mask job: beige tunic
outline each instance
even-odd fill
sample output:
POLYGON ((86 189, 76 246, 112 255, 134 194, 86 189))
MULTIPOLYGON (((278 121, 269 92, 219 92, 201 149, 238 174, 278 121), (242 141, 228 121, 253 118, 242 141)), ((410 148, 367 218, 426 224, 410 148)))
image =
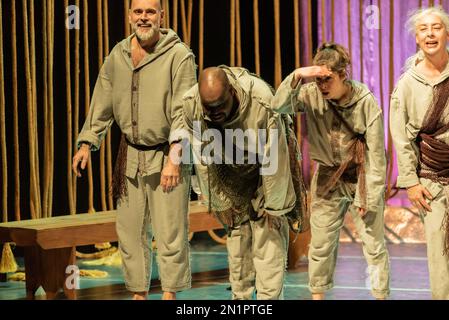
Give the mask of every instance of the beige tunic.
MULTIPOLYGON (((225 68, 231 84, 236 91, 240 102, 239 109, 235 116, 223 125, 224 129, 252 129, 257 133, 258 129, 264 130, 277 129, 278 134, 276 137, 278 145, 278 150, 273 150, 278 156, 278 164, 276 173, 261 176, 262 182, 257 191, 252 202, 255 211, 262 215, 265 211, 272 215, 279 216, 289 212, 293 209, 296 199, 291 178, 287 142, 285 137, 283 124, 279 116, 271 112, 270 107, 272 92, 265 82, 249 73, 245 68, 225 68)), ((208 118, 203 113, 197 84, 184 95, 184 116, 186 128, 191 132, 193 131, 193 122, 208 118)), ((207 197, 209 193, 207 181, 207 167, 195 163, 195 167, 199 177, 200 184, 203 194, 207 197)), ((264 152, 270 154, 269 141, 264 141, 266 147, 264 152)), ((249 149, 245 143, 245 153, 249 149)))
MULTIPOLYGON (((399 80, 391 98, 390 117, 390 128, 397 152, 398 169, 399 173, 397 183, 398 187, 404 188, 413 186, 419 184, 419 179, 417 174, 417 170, 419 159, 419 152, 416 140, 418 134, 421 128, 426 112, 432 101, 434 86, 446 80, 449 76, 449 63, 439 79, 433 83, 429 81, 413 66, 404 73, 399 80)), ((445 135, 438 137, 438 139, 449 144, 449 131, 445 135)))
MULTIPOLYGON (((330 108, 330 102, 324 99, 315 83, 300 84, 292 90, 291 85, 293 77, 293 72, 282 83, 278 89, 272 103, 273 109, 278 112, 285 113, 305 112, 307 120, 308 138, 310 145, 310 157, 321 165, 331 167, 339 166, 348 156, 348 148, 352 135, 336 117, 330 108)), ((356 132, 365 135, 366 143, 366 170, 367 204, 369 210, 374 211, 383 206, 383 193, 385 188, 386 172, 386 160, 384 144, 384 134, 382 113, 376 102, 375 97, 364 84, 355 81, 351 81, 353 93, 351 101, 342 106, 333 106, 356 132)), ((354 205, 360 207, 361 201, 358 187, 354 201, 354 205)))
MULTIPOLYGON (((115 120, 129 141, 135 144, 150 146, 168 142, 170 133, 182 126, 182 95, 196 83, 194 56, 188 47, 180 41, 179 37, 171 29, 161 29, 162 36, 156 46, 154 52, 147 54, 137 67, 134 67, 131 57, 131 43, 132 35, 115 46, 105 61, 100 73, 95 87, 89 112, 82 130, 78 138, 78 144, 83 141, 91 143, 93 151, 98 150, 107 131, 115 120)), ((138 170, 145 176, 161 171, 163 164, 163 152, 153 151, 139 151, 129 146, 127 156, 127 165, 126 176, 134 178, 138 170)))

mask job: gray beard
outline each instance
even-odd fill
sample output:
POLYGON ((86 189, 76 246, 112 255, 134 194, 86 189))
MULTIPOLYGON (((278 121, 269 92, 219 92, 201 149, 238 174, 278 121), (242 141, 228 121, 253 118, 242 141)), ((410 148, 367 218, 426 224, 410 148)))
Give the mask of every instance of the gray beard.
POLYGON ((140 31, 136 24, 135 24, 131 27, 133 27, 133 31, 134 31, 138 39, 142 41, 147 41, 153 38, 158 30, 154 26, 152 27, 147 31, 140 31))

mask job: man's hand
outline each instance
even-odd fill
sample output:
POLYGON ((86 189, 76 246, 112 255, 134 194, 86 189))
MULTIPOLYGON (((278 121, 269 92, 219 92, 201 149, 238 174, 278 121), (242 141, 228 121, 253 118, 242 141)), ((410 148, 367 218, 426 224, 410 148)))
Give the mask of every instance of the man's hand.
POLYGON ((90 156, 90 145, 88 144, 82 143, 82 144, 80 148, 73 158, 72 167, 73 172, 78 176, 76 177, 81 177, 81 174, 78 166, 80 162, 81 164, 81 169, 84 170, 86 166, 90 156))
POLYGON ((432 212, 430 205, 427 203, 426 198, 430 200, 434 199, 433 198, 429 191, 423 186, 420 184, 407 188, 407 193, 408 197, 412 204, 420 210, 430 212, 432 212))
POLYGON ((179 162, 180 158, 181 151, 180 146, 176 142, 170 146, 170 150, 168 160, 161 173, 161 177, 160 184, 162 188, 164 193, 168 193, 172 191, 176 187, 180 184, 181 180, 181 170, 179 162))
POLYGON ((180 184, 180 165, 176 165, 174 164, 169 160, 168 160, 161 173, 161 177, 160 184, 162 188, 164 193, 168 193, 170 192, 176 187, 180 184))
POLYGON ((327 77, 332 75, 332 71, 330 70, 329 70, 327 66, 311 66, 309 67, 304 67, 296 69, 294 73, 294 78, 291 84, 292 88, 295 88, 301 79, 305 79, 319 77, 327 77))

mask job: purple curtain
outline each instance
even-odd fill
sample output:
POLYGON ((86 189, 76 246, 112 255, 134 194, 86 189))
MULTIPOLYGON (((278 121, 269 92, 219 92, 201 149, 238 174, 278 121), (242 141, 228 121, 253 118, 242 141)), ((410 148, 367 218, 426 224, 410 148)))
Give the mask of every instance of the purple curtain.
MULTIPOLYGON (((416 52, 416 44, 413 35, 409 34, 405 26, 409 12, 419 8, 421 6, 426 7, 430 5, 441 6, 448 11, 449 7, 449 0, 436 1, 426 0, 409 0, 405 1, 391 0, 316 0, 318 18, 315 24, 318 36, 318 45, 325 41, 333 41, 342 45, 349 49, 352 59, 352 78, 366 84, 374 94, 383 111, 384 119, 386 148, 389 148, 388 131, 389 98, 396 82, 403 71, 405 60, 416 52), (368 23, 374 21, 367 19, 378 13, 378 28, 368 23)), ((393 168, 391 183, 395 185, 397 174, 396 157, 393 153, 393 168)), ((302 24, 302 34, 307 37, 307 25, 302 24)), ((310 59, 303 59, 302 65, 310 65, 310 59)), ((308 1, 301 1, 306 6, 308 1)), ((304 40, 305 43, 312 42, 304 40)))

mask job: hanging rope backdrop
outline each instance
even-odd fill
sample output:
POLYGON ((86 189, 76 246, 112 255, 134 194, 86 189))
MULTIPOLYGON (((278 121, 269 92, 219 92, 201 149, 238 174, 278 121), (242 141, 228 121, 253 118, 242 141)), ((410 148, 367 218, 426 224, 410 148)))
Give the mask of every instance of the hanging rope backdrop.
MULTIPOLYGON (((76 214, 76 210, 74 201, 73 196, 73 185, 72 181, 73 177, 72 172, 72 143, 73 139, 72 134, 72 100, 71 89, 72 84, 71 79, 71 73, 70 40, 70 31, 67 27, 65 30, 65 49, 66 63, 65 67, 66 75, 66 97, 67 119, 67 157, 66 161, 67 169, 67 184, 68 188, 69 210, 70 214, 76 214)), ((69 3, 68 0, 64 0, 65 7, 67 8, 69 3)))
MULTIPOLYGON (((6 139, 6 128, 5 105, 4 70, 3 62, 4 64, 3 43, 3 29, 0 23, 0 133, 1 153, 2 159, 1 163, 2 169, 2 174, 4 178, 4 182, 2 186, 2 221, 7 223, 8 219, 7 211, 8 212, 7 200, 8 180, 7 178, 8 174, 7 160, 6 139)), ((0 14, 4 13, 3 12, 1 2, 0 5, 0 14)))
MULTIPOLYGON (((257 75, 261 75, 260 60, 260 41, 259 36, 260 38, 259 31, 259 11, 258 7, 259 5, 258 0, 253 0, 253 11, 254 31, 254 42, 255 50, 254 48, 255 54, 255 71, 257 75)), ((293 3, 297 3, 296 1, 293 3)))
MULTIPOLYGON (((2 24, 0 28, 0 97, 1 214, 3 220, 36 219, 56 215, 111 210, 115 207, 109 192, 115 155, 114 150, 118 143, 111 132, 106 136, 99 153, 93 154, 80 180, 72 172, 71 165, 72 157, 77 150, 76 139, 89 110, 91 96, 99 70, 112 47, 132 32, 127 18, 130 0, 60 0, 0 0, 2 24), (74 17, 80 21, 80 28, 65 28, 64 22, 74 17), (71 5, 79 8, 79 15, 66 9, 71 5), (55 48, 55 36, 60 45, 55 48)), ((164 15, 163 25, 176 31, 184 42, 190 46, 195 54, 199 72, 210 65, 225 64, 245 67, 258 74, 275 87, 296 67, 310 65, 315 48, 322 41, 331 40, 341 43, 349 49, 355 62, 351 72, 354 79, 364 81, 376 96, 384 112, 385 124, 388 123, 389 96, 405 59, 416 48, 412 38, 403 39, 404 44, 393 43, 398 31, 403 29, 403 20, 406 12, 415 7, 439 4, 449 8, 449 0, 412 0, 400 5, 392 0, 303 0, 244 1, 236 0, 205 1, 201 0, 162 0, 164 15), (377 5, 380 9, 381 30, 365 30, 364 21, 367 5, 377 5)), ((393 196, 396 173, 391 137, 387 132, 387 153, 389 159, 387 196, 393 196)), ((304 129, 304 121, 298 118, 295 125, 304 155, 304 169, 310 172, 314 167, 309 158, 307 139, 301 133, 304 129)))
MULTIPOLYGON (((73 121, 73 141, 77 141, 79 130, 79 121, 76 119, 79 119, 80 97, 80 31, 81 30, 78 29, 74 30, 75 38, 74 67, 74 98, 73 121)), ((72 172, 72 181, 73 199, 76 211, 77 197, 77 179, 76 175, 72 172)), ((73 155, 76 153, 77 149, 76 143, 74 143, 72 149, 73 155)), ((80 0, 75 0, 75 6, 79 8, 80 6, 80 0)))
MULTIPOLYGON (((89 63, 89 35, 88 12, 89 12, 88 5, 88 0, 83 0, 83 26, 84 34, 83 32, 84 46, 84 92, 85 96, 84 103, 85 113, 85 117, 87 117, 89 111, 90 101, 90 86, 89 63)), ((87 164, 88 190, 88 212, 91 213, 95 212, 94 205, 94 192, 93 179, 92 162, 92 158, 90 157, 87 164)), ((127 12, 129 3, 125 1, 126 10, 123 12, 127 12)), ((127 24, 123 24, 126 26, 126 29, 129 33, 129 28, 127 24)))
MULTIPOLYGON (((19 151, 19 131, 18 108, 18 91, 17 68, 17 34, 16 30, 17 26, 16 17, 16 0, 11 0, 11 47, 12 89, 12 93, 13 99, 12 103, 13 107, 13 130, 14 162, 14 217, 16 221, 21 221, 20 192, 20 174, 19 151)), ((6 191, 7 189, 7 178, 3 178, 6 191)), ((4 210, 6 210, 7 205, 5 200, 4 206, 4 210)), ((7 210, 3 213, 6 214, 7 210)))

